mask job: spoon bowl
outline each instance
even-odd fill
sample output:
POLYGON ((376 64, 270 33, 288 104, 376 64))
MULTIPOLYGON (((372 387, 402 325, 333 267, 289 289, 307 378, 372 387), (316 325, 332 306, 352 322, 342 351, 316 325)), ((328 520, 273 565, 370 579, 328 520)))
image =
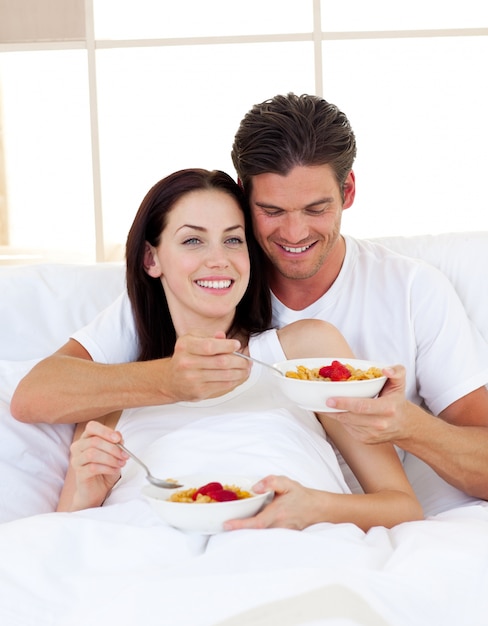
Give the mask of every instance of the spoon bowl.
POLYGON ((173 489, 182 487, 183 485, 179 483, 162 479, 157 478, 153 476, 146 465, 136 456, 121 443, 117 443, 118 447, 123 450, 127 454, 145 470, 146 474, 146 479, 153 485, 157 487, 169 489, 173 489))

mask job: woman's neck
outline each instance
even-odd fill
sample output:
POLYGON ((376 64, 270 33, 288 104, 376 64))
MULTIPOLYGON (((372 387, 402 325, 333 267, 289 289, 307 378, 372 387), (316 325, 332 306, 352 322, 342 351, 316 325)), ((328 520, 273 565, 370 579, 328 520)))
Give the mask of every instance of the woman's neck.
POLYGON ((249 334, 241 329, 232 330, 234 320, 213 320, 210 322, 207 320, 186 320, 186 323, 175 324, 176 337, 179 337, 186 334, 191 334, 203 337, 214 337, 219 333, 224 333, 226 338, 238 339, 243 347, 247 346, 249 339, 249 334))

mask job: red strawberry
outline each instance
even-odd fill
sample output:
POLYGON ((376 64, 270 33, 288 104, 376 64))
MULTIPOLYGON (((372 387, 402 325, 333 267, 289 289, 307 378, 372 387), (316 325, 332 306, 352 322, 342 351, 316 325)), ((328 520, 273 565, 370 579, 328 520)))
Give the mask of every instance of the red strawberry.
POLYGON ((207 492, 207 496, 218 502, 223 502, 228 501, 237 500, 238 498, 237 494, 231 490, 221 489, 219 490, 211 491, 207 492))
POLYGON ((351 376, 349 369, 338 361, 334 360, 331 364, 332 365, 321 367, 318 374, 324 378, 330 378, 331 381, 343 381, 349 379, 351 376))
POLYGON ((209 492, 215 491, 219 491, 223 490, 222 484, 218 482, 211 482, 201 487, 193 494, 192 499, 196 500, 199 494, 205 495, 209 495, 211 497, 209 492))

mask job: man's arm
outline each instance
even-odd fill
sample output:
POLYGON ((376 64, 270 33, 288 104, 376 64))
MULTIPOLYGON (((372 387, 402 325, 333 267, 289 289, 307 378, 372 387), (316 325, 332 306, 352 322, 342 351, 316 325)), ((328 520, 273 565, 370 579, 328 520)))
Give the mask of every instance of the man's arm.
POLYGON ((488 391, 484 386, 455 401, 442 412, 439 417, 433 416, 404 398, 395 387, 394 378, 389 380, 380 398, 371 400, 357 400, 345 398, 336 398, 333 405, 328 401, 329 406, 345 409, 348 413, 329 413, 328 416, 341 422, 353 436, 366 443, 374 444, 389 441, 420 458, 429 465, 447 482, 474 497, 488 499, 488 391))
POLYGON ((417 429, 412 429, 413 434, 397 445, 419 457, 432 467, 442 478, 454 486, 472 496, 488 500, 488 390, 482 387, 459 399, 441 412, 439 418, 426 414, 423 410, 417 429))
POLYGON ((224 338, 223 332, 220 337, 200 337, 189 334, 178 339, 173 357, 151 361, 116 364, 102 364, 93 361, 83 346, 72 339, 54 354, 37 364, 19 384, 12 398, 11 413, 17 420, 25 422, 66 423, 83 422, 97 418, 113 411, 127 408, 159 405, 183 401, 192 401, 219 396, 230 391, 249 377, 249 364, 231 353, 241 347, 238 341, 224 338))

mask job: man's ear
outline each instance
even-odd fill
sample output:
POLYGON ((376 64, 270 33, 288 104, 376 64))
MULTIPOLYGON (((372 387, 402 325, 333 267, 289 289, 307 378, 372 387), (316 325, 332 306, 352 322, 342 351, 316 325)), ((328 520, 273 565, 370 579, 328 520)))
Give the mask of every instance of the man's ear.
POLYGON ((157 254, 156 248, 155 248, 147 242, 145 243, 144 262, 144 269, 148 275, 154 278, 159 278, 162 274, 159 261, 157 254))
POLYGON ((355 196, 355 175, 352 169, 348 175, 345 181, 343 189, 344 199, 343 205, 343 209, 347 209, 353 204, 355 196))

